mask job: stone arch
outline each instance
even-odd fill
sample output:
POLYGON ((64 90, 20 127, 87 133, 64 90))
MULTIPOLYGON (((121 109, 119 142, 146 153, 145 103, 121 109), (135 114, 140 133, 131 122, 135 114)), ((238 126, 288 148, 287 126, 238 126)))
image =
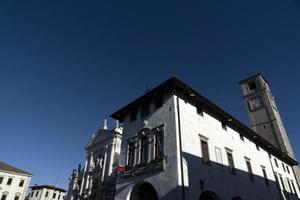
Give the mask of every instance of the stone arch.
POLYGON ((199 198, 199 200, 220 200, 220 199, 217 195, 217 194, 211 191, 205 191, 203 192, 202 192, 199 198))
POLYGON ((141 183, 136 184, 131 191, 129 200, 158 200, 158 196, 156 191, 154 187, 149 183, 145 182, 141 182, 141 183))

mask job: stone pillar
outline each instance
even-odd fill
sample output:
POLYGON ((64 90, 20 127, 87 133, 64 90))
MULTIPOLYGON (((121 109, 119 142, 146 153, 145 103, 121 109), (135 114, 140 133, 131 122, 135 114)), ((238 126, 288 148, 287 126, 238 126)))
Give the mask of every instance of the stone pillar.
POLYGON ((156 155, 155 154, 155 145, 156 139, 155 134, 151 134, 151 139, 152 137, 151 141, 152 139, 151 146, 152 152, 150 160, 154 160, 156 155))
POLYGON ((111 151, 107 151, 110 153, 110 158, 109 169, 107 174, 110 175, 111 175, 111 174, 113 170, 114 165, 113 167, 114 157, 115 147, 116 143, 115 145, 115 140, 114 138, 112 145, 111 143, 109 150, 111 151))
POLYGON ((79 195, 83 194, 83 190, 85 187, 87 175, 88 160, 88 154, 86 154, 86 160, 84 169, 82 179, 82 183, 80 187, 80 191, 79 195))
POLYGON ((127 143, 126 154, 125 161, 125 165, 128 165, 129 163, 129 143, 127 143))
POLYGON ((140 159, 141 155, 140 156, 141 150, 141 140, 142 139, 138 138, 136 144, 137 145, 136 152, 136 160, 135 164, 136 164, 140 163, 140 159))
POLYGON ((101 178, 101 182, 103 182, 105 177, 105 173, 107 158, 107 147, 108 149, 107 145, 103 148, 105 148, 104 158, 102 172, 101 178))
POLYGON ((91 174, 92 174, 95 167, 94 164, 93 157, 93 153, 91 153, 90 156, 89 164, 88 177, 89 175, 88 180, 89 180, 87 188, 88 190, 88 195, 92 194, 91 193, 93 181, 93 178, 91 174))

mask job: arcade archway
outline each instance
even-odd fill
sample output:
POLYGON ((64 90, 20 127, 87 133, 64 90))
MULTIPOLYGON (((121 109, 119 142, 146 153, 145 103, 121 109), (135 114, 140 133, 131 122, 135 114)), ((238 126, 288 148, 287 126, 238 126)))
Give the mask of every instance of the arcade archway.
POLYGON ((199 200, 220 200, 220 199, 214 192, 210 191, 204 191, 206 192, 202 192, 201 197, 200 195, 199 200))
POLYGON ((155 189, 154 188, 151 184, 145 182, 141 182, 143 183, 136 184, 133 188, 130 195, 130 200, 158 200, 158 196, 155 189))

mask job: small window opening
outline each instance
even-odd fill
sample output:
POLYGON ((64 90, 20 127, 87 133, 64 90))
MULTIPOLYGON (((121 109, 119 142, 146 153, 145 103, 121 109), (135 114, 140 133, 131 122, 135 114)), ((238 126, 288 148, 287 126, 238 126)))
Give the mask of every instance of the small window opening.
POLYGON ((257 88, 256 82, 254 81, 252 81, 248 83, 248 86, 250 90, 253 90, 257 88))

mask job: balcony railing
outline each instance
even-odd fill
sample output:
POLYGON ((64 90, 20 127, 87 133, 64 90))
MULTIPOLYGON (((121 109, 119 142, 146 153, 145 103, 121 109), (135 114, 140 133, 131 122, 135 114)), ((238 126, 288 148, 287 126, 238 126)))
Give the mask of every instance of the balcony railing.
POLYGON ((145 162, 141 162, 133 166, 125 166, 125 170, 121 175, 125 177, 130 176, 136 176, 140 174, 153 172, 156 171, 163 171, 165 168, 165 158, 157 158, 148 162, 144 161, 145 162))

